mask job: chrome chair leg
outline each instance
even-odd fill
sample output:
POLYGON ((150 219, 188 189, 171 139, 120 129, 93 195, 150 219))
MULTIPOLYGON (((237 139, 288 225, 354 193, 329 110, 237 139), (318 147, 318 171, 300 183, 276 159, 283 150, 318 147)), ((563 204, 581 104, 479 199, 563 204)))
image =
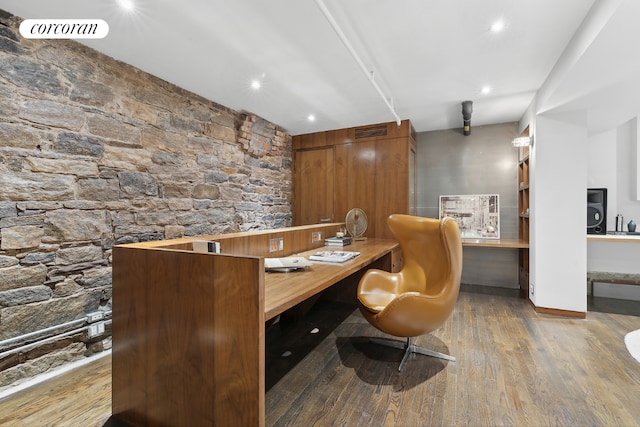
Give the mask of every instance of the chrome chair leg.
POLYGON ((416 353, 455 362, 456 358, 455 357, 444 353, 438 352, 414 345, 415 337, 408 337, 406 343, 396 340, 381 338, 370 338, 371 342, 382 345, 403 350, 404 350, 404 354, 398 370, 400 372, 406 360, 411 353, 416 353))

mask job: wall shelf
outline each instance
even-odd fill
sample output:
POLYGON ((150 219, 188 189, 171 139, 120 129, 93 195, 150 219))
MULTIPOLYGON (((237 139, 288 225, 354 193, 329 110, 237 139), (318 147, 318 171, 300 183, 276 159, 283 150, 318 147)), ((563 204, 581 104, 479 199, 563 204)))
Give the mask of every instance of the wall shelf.
MULTIPOLYGON (((522 242, 522 246, 518 246, 519 250, 518 258, 519 266, 519 284, 521 297, 529 298, 529 231, 530 227, 529 198, 529 169, 530 147, 519 147, 518 152, 518 210, 519 214, 518 223, 518 233, 519 241, 522 242)), ((529 135, 528 128, 523 135, 529 135)))

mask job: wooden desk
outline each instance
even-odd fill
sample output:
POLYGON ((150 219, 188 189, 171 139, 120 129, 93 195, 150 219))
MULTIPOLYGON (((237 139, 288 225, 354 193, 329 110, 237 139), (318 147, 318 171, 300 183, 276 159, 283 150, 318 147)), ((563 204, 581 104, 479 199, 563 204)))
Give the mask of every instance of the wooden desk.
MULTIPOLYGON (((343 248, 329 247, 323 248, 329 250, 340 250, 361 252, 359 256, 344 263, 313 262, 312 266, 302 271, 287 273, 265 273, 265 302, 264 306, 265 320, 269 320, 310 297, 320 292, 361 269, 366 268, 371 264, 399 247, 396 241, 391 240, 369 239, 365 242, 356 242, 343 248)), ((297 255, 307 257, 318 251, 318 249, 313 249, 297 255)))
POLYGON ((204 237, 115 246, 113 250, 112 396, 113 419, 135 425, 171 425, 175 426, 214 425, 262 426, 265 421, 265 348, 265 321, 374 263, 393 267, 393 254, 400 255, 397 242, 372 239, 343 248, 362 252, 358 258, 339 265, 315 262, 307 271, 287 273, 264 273, 264 256, 308 255, 322 248, 323 239, 312 243, 311 233, 334 234, 340 224, 324 224, 259 232, 238 233, 233 236, 205 236, 206 240, 222 240, 223 251, 233 248, 251 253, 214 254, 193 252, 191 241, 204 237), (284 239, 284 247, 290 249, 272 255, 268 254, 269 240, 273 236, 284 239))
POLYGON ((524 240, 516 239, 497 239, 493 240, 489 239, 463 239, 462 242, 463 247, 486 247, 503 248, 507 248, 522 249, 529 248, 529 242, 524 240))
POLYGON ((613 234, 600 235, 594 234, 587 234, 587 240, 597 242, 609 242, 632 243, 640 243, 640 235, 613 234))

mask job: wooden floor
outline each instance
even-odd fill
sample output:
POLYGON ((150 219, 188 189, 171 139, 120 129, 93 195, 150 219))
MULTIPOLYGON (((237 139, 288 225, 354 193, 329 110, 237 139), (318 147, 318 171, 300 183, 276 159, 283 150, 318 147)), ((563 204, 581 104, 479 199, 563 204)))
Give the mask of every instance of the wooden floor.
POLYGON ((18 392, 0 401, 0 426, 15 427, 59 426, 78 427, 103 426, 111 414, 111 356, 109 355, 55 378, 49 380, 45 383, 18 392))
MULTIPOLYGON (((457 362, 448 362, 419 355, 410 357, 401 373, 396 370, 401 357, 400 351, 375 345, 367 341, 369 336, 384 336, 368 324, 354 307, 346 304, 330 305, 320 301, 302 321, 276 323, 267 334, 267 378, 266 409, 268 426, 375 426, 484 425, 540 426, 555 425, 640 426, 640 365, 627 352, 623 340, 625 334, 640 327, 640 303, 627 303, 604 299, 592 300, 587 319, 572 319, 536 314, 528 302, 508 293, 465 287, 453 315, 445 326, 432 335, 419 338, 417 344, 457 356, 457 362)), ((110 356, 31 390, 26 390, 0 401, 0 426, 103 426, 110 415, 110 356)))

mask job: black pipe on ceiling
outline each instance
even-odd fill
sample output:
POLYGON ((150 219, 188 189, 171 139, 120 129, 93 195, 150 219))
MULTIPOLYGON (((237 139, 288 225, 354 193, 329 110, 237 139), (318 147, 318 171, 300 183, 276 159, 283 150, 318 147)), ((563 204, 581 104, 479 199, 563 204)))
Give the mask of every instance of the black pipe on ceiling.
POLYGON ((462 102, 463 127, 463 132, 465 136, 470 135, 470 125, 471 115, 473 111, 473 102, 469 100, 462 102))

